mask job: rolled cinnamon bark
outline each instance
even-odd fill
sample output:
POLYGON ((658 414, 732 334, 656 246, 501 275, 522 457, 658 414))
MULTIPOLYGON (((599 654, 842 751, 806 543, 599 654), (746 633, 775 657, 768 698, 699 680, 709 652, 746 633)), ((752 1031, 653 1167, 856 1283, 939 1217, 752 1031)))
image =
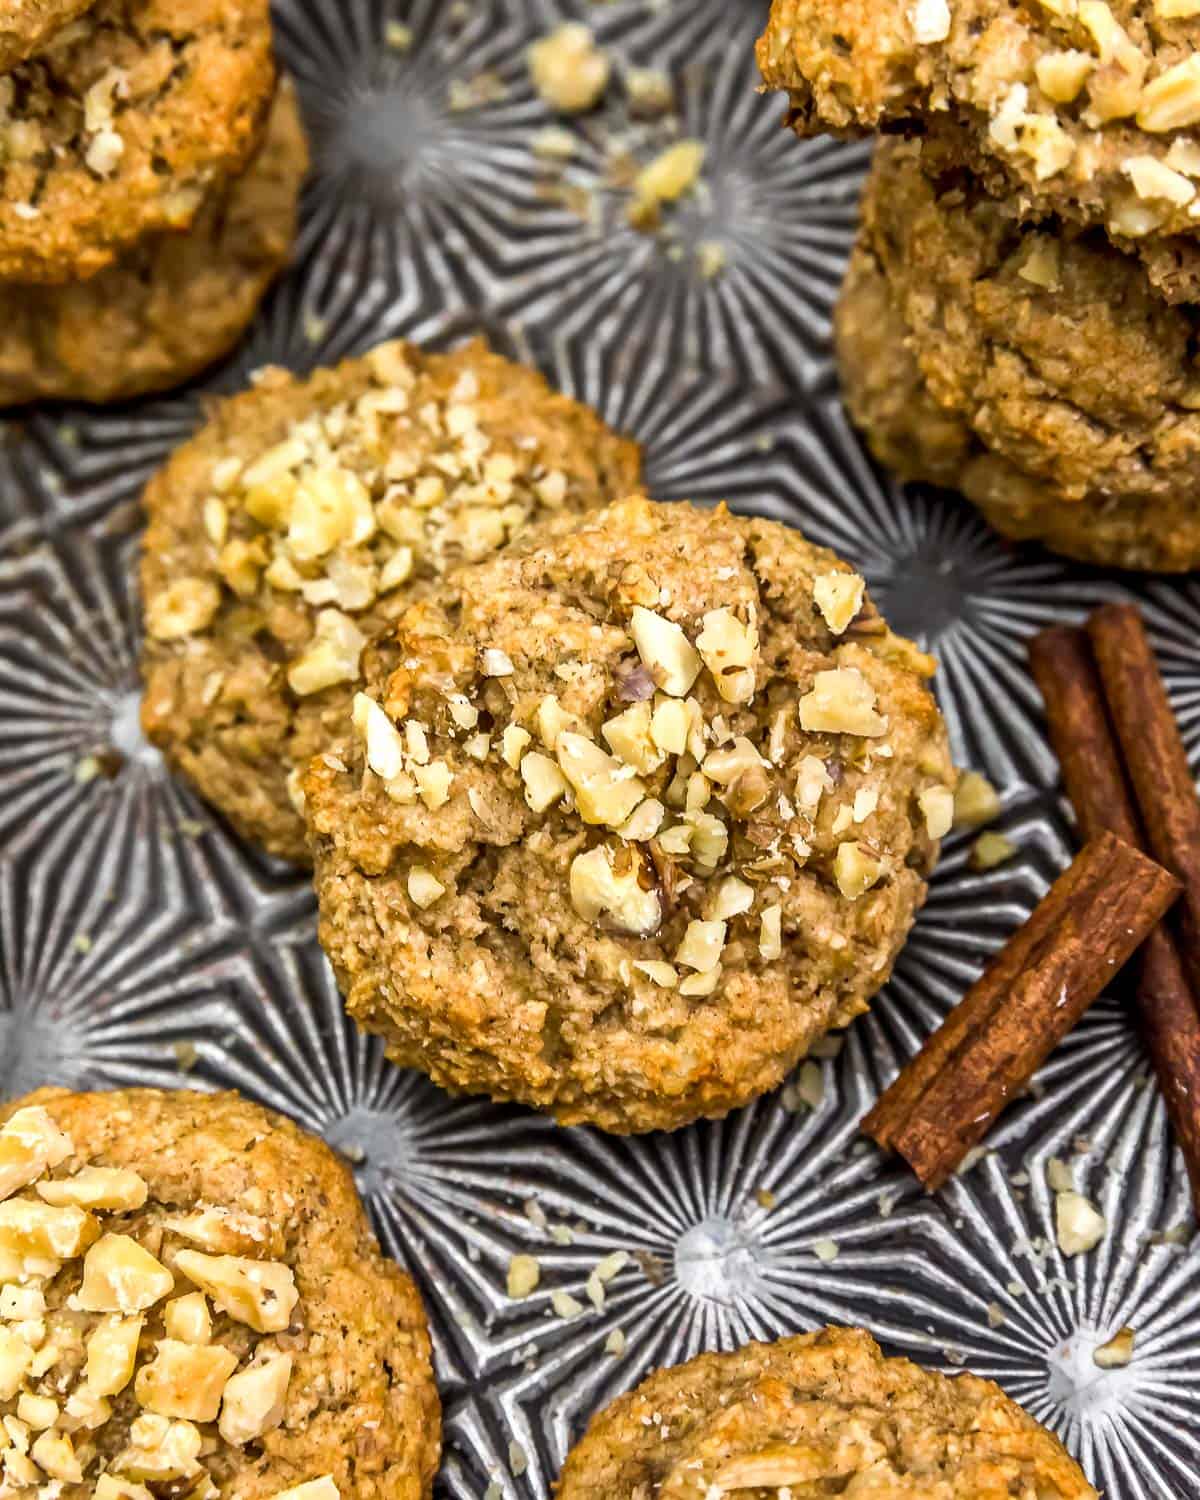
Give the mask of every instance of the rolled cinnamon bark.
POLYGON ((1185 889, 1173 917, 1179 940, 1179 950, 1193 993, 1200 996, 1200 802, 1179 730, 1140 612, 1131 605, 1103 605, 1089 618, 1088 629, 1110 713, 1135 793, 1152 856, 1181 880, 1185 889))
MULTIPOLYGON (((1060 762, 1064 787, 1075 811, 1081 839, 1092 839, 1106 829, 1146 852, 1146 837, 1121 760, 1088 633, 1081 628, 1055 627, 1036 635, 1030 646, 1031 667, 1045 703, 1051 742, 1060 762)), ((1188 1172, 1194 1204, 1200 1215, 1200 1012, 1173 939, 1165 924, 1149 934, 1138 956, 1138 1020, 1188 1172)))
POLYGON ((864 1119, 862 1128, 879 1143, 903 1156, 929 1191, 940 1188, 989 1128, 1150 933, 1180 893, 1180 882, 1144 855, 1108 831, 1091 840, 960 1003, 864 1119))

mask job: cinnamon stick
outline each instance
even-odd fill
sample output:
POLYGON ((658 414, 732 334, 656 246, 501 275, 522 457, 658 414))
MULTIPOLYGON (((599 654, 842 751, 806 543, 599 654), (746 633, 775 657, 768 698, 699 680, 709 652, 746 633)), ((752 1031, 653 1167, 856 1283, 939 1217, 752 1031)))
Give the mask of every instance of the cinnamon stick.
POLYGON ((1185 888, 1174 917, 1182 958, 1194 994, 1200 995, 1200 803, 1178 726, 1139 611, 1131 605, 1103 605, 1088 620, 1088 630, 1109 708, 1154 858, 1179 878, 1185 888))
POLYGON ((1088 844, 961 1002, 863 1120, 863 1129, 883 1147, 893 1149, 906 1159, 929 1191, 939 1188, 1017 1094, 1157 924, 1180 892, 1180 882, 1144 855, 1107 831, 1088 844))
MULTIPOLYGON (((1122 766, 1089 636, 1083 628, 1055 627, 1041 632, 1030 644, 1030 664, 1045 703, 1051 742, 1061 765, 1064 788, 1073 806, 1082 840, 1093 838, 1106 829, 1146 852, 1146 837, 1122 766)), ((1194 1202, 1200 1214, 1200 1012, 1171 934, 1164 923, 1151 932, 1138 955, 1137 1009, 1141 1032, 1155 1070, 1177 1140, 1184 1155, 1194 1202)))

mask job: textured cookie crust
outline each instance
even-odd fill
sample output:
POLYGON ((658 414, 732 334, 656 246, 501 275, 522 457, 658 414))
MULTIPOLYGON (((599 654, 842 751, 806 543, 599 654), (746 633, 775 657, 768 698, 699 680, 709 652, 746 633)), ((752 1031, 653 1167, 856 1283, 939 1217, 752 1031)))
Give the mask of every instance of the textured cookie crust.
POLYGON ((241 172, 257 146, 275 85, 268 0, 104 0, 56 34, 41 52, 0 79, 0 277, 20 281, 62 282, 93 275, 133 242, 154 231, 187 229, 199 213, 206 194, 220 179, 241 172))
POLYGON ((958 487, 1008 536, 1034 539, 1081 560, 1146 570, 1183 571, 1200 565, 1200 375, 1195 360, 1196 316, 1189 307, 1167 305, 1153 290, 1138 262, 1096 238, 1022 227, 959 173, 936 184, 920 169, 914 144, 881 145, 864 201, 864 227, 836 323, 847 405, 881 461, 905 477, 958 487))
POLYGON ((1193 139, 1200 111, 1200 14, 1173 20, 1161 0, 1019 0, 998 6, 994 0, 774 0, 768 27, 758 46, 759 65, 769 87, 789 92, 789 123, 800 133, 865 133, 887 125, 909 127, 926 137, 936 168, 967 164, 994 196, 1012 198, 1025 217, 1054 213, 1085 226, 1103 226, 1128 249, 1150 234, 1185 237, 1176 254, 1153 250, 1151 271, 1171 296, 1195 298, 1200 287, 1187 242, 1196 238, 1200 187, 1200 150, 1193 139))
POLYGON ((903 1500, 1097 1500, 1097 1494, 1058 1440, 990 1382, 965 1373, 950 1379, 902 1359, 885 1359, 875 1341, 862 1330, 832 1328, 767 1344, 752 1343, 735 1352, 703 1355, 685 1364, 657 1371, 598 1415, 566 1460, 557 1500, 631 1500, 644 1495, 673 1500, 714 1500, 717 1495, 757 1500, 778 1496, 877 1495, 903 1500))
POLYGON ((262 147, 243 176, 211 194, 188 232, 153 234, 92 279, 59 286, 0 284, 0 404, 13 405, 47 398, 106 402, 173 388, 215 363, 238 343, 271 283, 286 264, 295 238, 299 195, 309 156, 293 86, 284 80, 271 113, 262 147))
POLYGON ((0 72, 7 72, 39 49, 66 25, 92 6, 96 0, 7 0, 0 15, 0 72))
POLYGON ((591 410, 552 390, 537 372, 511 363, 477 342, 448 355, 394 343, 300 381, 280 369, 264 373, 254 389, 223 403, 149 486, 141 586, 146 615, 144 726, 149 736, 241 833, 283 858, 308 861, 293 772, 345 731, 362 646, 447 567, 492 553, 531 521, 596 507, 638 485, 637 447, 609 431, 591 410))
POLYGON ((890 633, 845 565, 780 524, 633 498, 504 558, 460 571, 371 648, 353 732, 335 754, 315 758, 305 778, 322 936, 355 1020, 386 1038, 390 1055, 452 1089, 523 1101, 570 1122, 635 1133, 719 1115, 778 1085, 818 1036, 858 1015, 886 978, 924 896, 955 782, 942 721, 925 683, 933 662, 890 633))
MULTIPOLYGON (((66 1433, 85 1476, 54 1491, 66 1500, 86 1500, 110 1491, 96 1486, 101 1472, 152 1485, 158 1495, 205 1493, 227 1500, 262 1500, 306 1481, 330 1475, 342 1500, 421 1500, 429 1495, 439 1455, 440 1412, 423 1309, 411 1279, 380 1253, 348 1173, 326 1146, 287 1121, 235 1096, 136 1090, 88 1095, 44 1090, 0 1109, 0 1220, 0 1283, 45 1300, 29 1327, 8 1321, 0 1329, 34 1345, 40 1357, 18 1383, 26 1393, 53 1397, 63 1410, 54 1431, 66 1433), (224 1362, 216 1389, 236 1360, 236 1374, 290 1357, 270 1418, 247 1423, 248 1408, 225 1386, 219 1420, 184 1415, 204 1384, 190 1367, 156 1382, 154 1362, 193 1357, 198 1346, 202 1357, 224 1362), (87 1253, 29 1260, 21 1242, 21 1215, 41 1212, 86 1181, 88 1192, 55 1211, 66 1219, 53 1233, 76 1233, 87 1253), (136 1374, 100 1381, 93 1335, 116 1328, 136 1339, 136 1374), (200 1309, 197 1278, 232 1270, 244 1287, 259 1282, 275 1293, 250 1310, 209 1287, 200 1309), (41 1167, 13 1173, 14 1133, 52 1145, 57 1130, 67 1135, 41 1167), (112 1282, 122 1313, 88 1308, 113 1301, 96 1263, 114 1254, 142 1262, 112 1282), (132 1208, 97 1206, 96 1190, 118 1203, 131 1187, 132 1208), (129 1448, 141 1446, 149 1474, 141 1475, 129 1448), (237 1268, 207 1258, 238 1257, 237 1268), (204 1491, 203 1470, 216 1488, 204 1491)), ((0 1388, 0 1415, 15 1417, 19 1397, 0 1388)), ((33 1446, 32 1459, 61 1464, 64 1456, 33 1446)), ((15 1494, 31 1499, 43 1491, 18 1478, 15 1494)))

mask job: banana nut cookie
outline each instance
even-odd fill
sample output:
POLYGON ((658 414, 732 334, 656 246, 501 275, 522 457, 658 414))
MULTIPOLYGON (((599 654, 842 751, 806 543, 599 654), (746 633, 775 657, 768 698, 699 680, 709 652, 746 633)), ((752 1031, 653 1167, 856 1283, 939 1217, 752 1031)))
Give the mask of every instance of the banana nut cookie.
POLYGON ((36 51, 56 33, 94 4, 96 0, 6 0, 0 15, 0 72, 6 72, 36 51))
POLYGON ((957 486, 1009 537, 1039 539, 1060 553, 1103 564, 1168 572, 1200 566, 1200 372, 1195 361, 1196 314, 1188 307, 1168 305, 1155 293, 1138 263, 1101 240, 1023 226, 961 172, 935 182, 919 168, 917 144, 881 144, 864 199, 864 227, 837 319, 839 355, 848 405, 879 459, 907 478, 957 486))
POLYGON ((93 275, 147 232, 188 228, 213 184, 242 170, 256 147, 275 86, 268 0, 103 0, 53 36, 43 50, 0 79, 0 279, 60 282, 93 275))
POLYGON ((766 85, 789 92, 789 121, 799 133, 864 133, 895 123, 924 135, 936 165, 968 165, 995 197, 1014 197, 1024 215, 1056 214, 1079 224, 1104 227, 1128 248, 1154 235, 1148 264, 1168 296, 1200 298, 1200 259, 1195 248, 1200 204, 1200 11, 1187 0, 797 0, 774 0, 768 27, 757 48, 766 85), (1158 236, 1180 237, 1174 250, 1158 236))
POLYGON ((15 1500, 167 1500, 338 1500, 426 1500, 439 1457, 440 1412, 423 1309, 411 1279, 381 1254, 346 1170, 323 1143, 238 1096, 134 1090, 89 1095, 46 1089, 0 1110, 0 1493, 15 1500))
POLYGON ((672 1127, 725 1112, 776 1086, 821 1033, 852 1020, 885 981, 925 894, 925 880, 951 818, 953 774, 941 717, 925 683, 934 663, 887 629, 849 568, 779 523, 633 498, 485 564, 461 569, 372 646, 346 744, 313 760, 304 781, 315 859, 321 936, 355 1019, 387 1040, 389 1055, 449 1088, 510 1099, 620 1133, 672 1127))
POLYGON ((0 404, 11 405, 43 399, 114 401, 179 385, 228 353, 245 332, 270 284, 287 263, 295 237, 299 195, 307 164, 307 145, 293 86, 285 80, 279 89, 262 146, 244 175, 212 192, 190 230, 149 236, 93 278, 61 285, 0 284, 0 404))
POLYGON ((990 1381, 967 1374, 946 1377, 903 1359, 885 1358, 872 1337, 858 1329, 831 1328, 770 1343, 751 1343, 734 1352, 705 1354, 679 1366, 659 1370, 599 1414, 567 1458, 557 1492, 558 1500, 668 1500, 766 1500, 780 1495, 806 1500, 835 1495, 892 1500, 1098 1500, 1097 1493, 1058 1440, 990 1381))
POLYGON ((503 359, 478 340, 451 354, 434 354, 395 342, 302 381, 279 369, 262 373, 255 388, 219 405, 202 431, 180 449, 149 486, 141 584, 146 616, 144 724, 149 736, 241 833, 281 857, 308 861, 295 772, 345 729, 364 645, 442 570, 493 553, 529 522, 598 506, 638 484, 638 448, 610 431, 590 409, 552 390, 537 372, 503 359))

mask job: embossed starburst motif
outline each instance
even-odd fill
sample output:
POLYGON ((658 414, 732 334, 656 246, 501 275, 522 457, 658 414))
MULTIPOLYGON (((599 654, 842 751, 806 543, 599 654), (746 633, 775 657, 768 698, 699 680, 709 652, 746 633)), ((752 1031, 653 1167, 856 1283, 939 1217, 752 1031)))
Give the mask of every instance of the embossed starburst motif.
POLYGON ((279 52, 299 83, 315 152, 297 257, 238 351, 191 389, 116 410, 44 409, 13 416, 0 429, 0 1094, 51 1082, 97 1086, 128 1082, 239 1089, 323 1135, 349 1163, 388 1251, 413 1269, 429 1310, 448 1422, 442 1494, 546 1500, 564 1453, 597 1408, 660 1363, 836 1320, 868 1326, 892 1352, 992 1376, 1063 1436, 1100 1486, 1120 1500, 1189 1500, 1200 1488, 1200 1321, 1185 1175, 1121 993, 1100 1002, 999 1122, 984 1158, 933 1199, 857 1133, 857 1120, 1063 869, 1074 843, 1024 653, 1031 632, 1117 596, 1142 602, 1189 745, 1200 765, 1200 595, 1194 582, 1109 577, 1000 540, 962 500, 893 484, 873 467, 839 406, 828 326, 852 233, 865 147, 798 142, 780 127, 780 100, 758 96, 751 44, 766 4, 708 0, 277 0, 279 52), (240 389, 268 362, 305 372, 397 335, 445 346, 480 331, 644 444, 647 487, 660 498, 730 503, 795 524, 860 567, 891 621, 940 658, 938 689, 961 761, 986 771, 1000 789, 1013 858, 986 872, 971 868, 972 834, 952 836, 913 935, 873 1011, 788 1089, 720 1122, 629 1141, 555 1126, 530 1112, 448 1095, 395 1067, 347 1021, 319 947, 308 880, 247 850, 170 773, 138 729, 136 554, 141 486, 202 417, 206 399, 240 389), (557 117, 532 89, 526 49, 567 19, 587 23, 613 66, 604 100, 588 115, 557 117), (647 234, 628 220, 635 172, 680 138, 705 147, 697 183, 647 234), (1067 1162, 1110 1226, 1097 1249, 1069 1260, 1056 1247, 1050 1159, 1067 1162), (1131 1363, 1101 1369, 1093 1352, 1123 1326, 1135 1329, 1131 1363), (634 70, 652 70, 668 93, 665 113, 634 106, 634 70), (537 1258, 537 1288, 511 1297, 508 1268, 517 1254, 537 1258))

